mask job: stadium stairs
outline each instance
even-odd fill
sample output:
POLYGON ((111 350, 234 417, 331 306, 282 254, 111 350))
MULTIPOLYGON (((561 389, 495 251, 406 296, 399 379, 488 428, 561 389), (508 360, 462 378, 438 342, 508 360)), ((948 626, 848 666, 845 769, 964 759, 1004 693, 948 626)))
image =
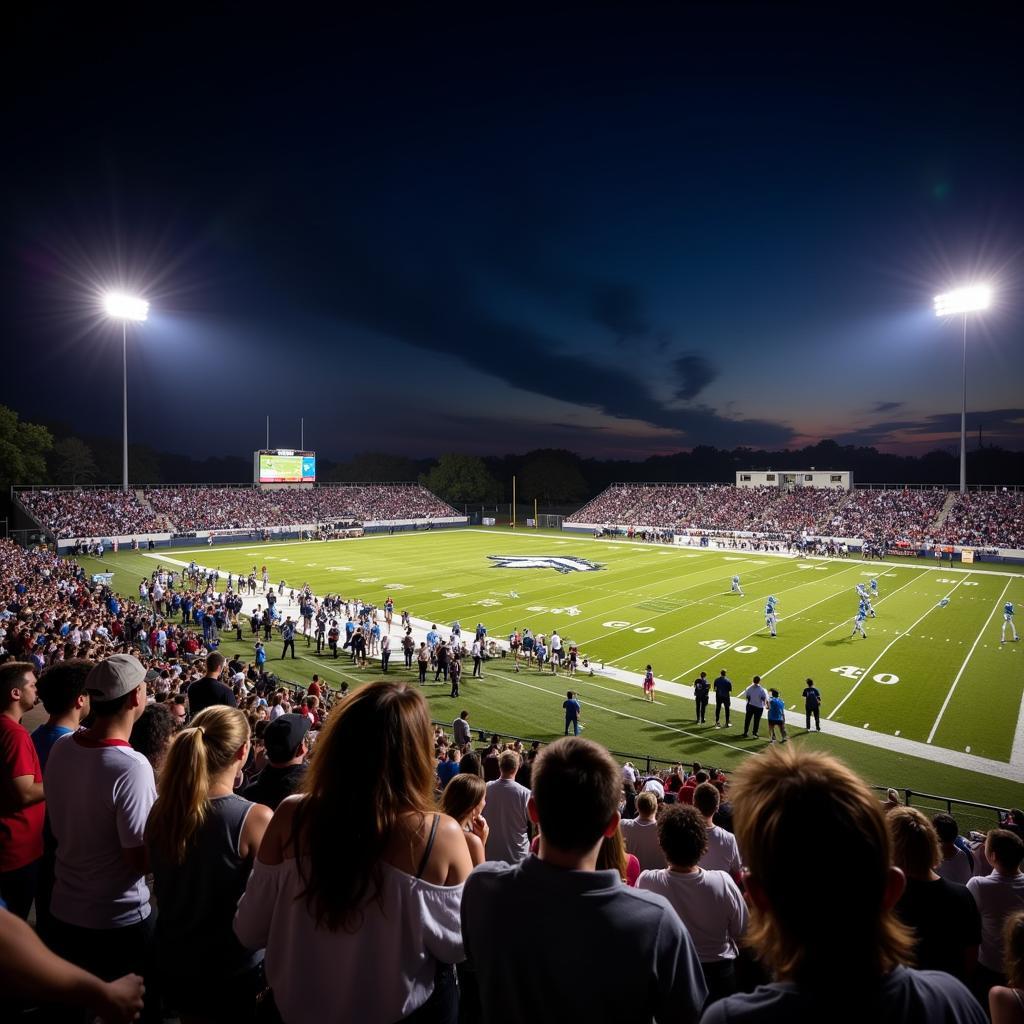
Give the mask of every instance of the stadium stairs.
POLYGON ((934 522, 931 525, 931 529, 937 531, 943 526, 951 510, 958 500, 959 492, 950 492, 947 496, 943 506, 934 522))

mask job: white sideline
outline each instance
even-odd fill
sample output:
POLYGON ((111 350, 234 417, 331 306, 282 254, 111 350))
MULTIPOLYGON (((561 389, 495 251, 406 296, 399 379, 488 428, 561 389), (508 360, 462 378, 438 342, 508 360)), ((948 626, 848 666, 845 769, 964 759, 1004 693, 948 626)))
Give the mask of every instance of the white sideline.
MULTIPOLYGON (((948 764, 969 771, 986 774, 1024 784, 1024 763, 1018 760, 1007 763, 959 751, 940 748, 921 742, 833 722, 827 722, 829 734, 870 746, 936 763, 948 764)), ((717 737, 712 725, 699 730, 695 725, 691 731, 652 721, 656 725, 669 731, 697 737, 704 741, 732 749, 756 751, 767 747, 740 746, 717 737)), ((594 673, 641 688, 642 683, 639 674, 603 666, 594 673)), ((692 687, 674 682, 658 682, 658 691, 693 701, 692 687)), ((187 568, 189 562, 171 558, 160 552, 143 552, 148 558, 187 568)), ((419 643, 432 623, 412 616, 414 633, 419 643)), ((787 725, 792 728, 803 727, 805 715, 786 711, 787 725)), ((573 684, 577 689, 585 689, 588 676, 579 672, 573 684)), ((260 600, 263 594, 252 598, 244 598, 246 613, 260 600)), ((507 650, 507 642, 490 636, 500 647, 507 650)), ((623 717, 636 717, 641 721, 649 721, 623 712, 613 712, 623 717)), ((299 655, 298 659, 320 664, 307 656, 299 655)), ((395 651, 392 658, 397 662, 402 653, 395 651)), ((566 680, 565 675, 550 677, 566 680)), ((268 658, 268 666, 277 660, 268 658)), ((325 668, 334 666, 325 661, 325 668)), ((198 566, 209 571, 209 567, 198 566)))

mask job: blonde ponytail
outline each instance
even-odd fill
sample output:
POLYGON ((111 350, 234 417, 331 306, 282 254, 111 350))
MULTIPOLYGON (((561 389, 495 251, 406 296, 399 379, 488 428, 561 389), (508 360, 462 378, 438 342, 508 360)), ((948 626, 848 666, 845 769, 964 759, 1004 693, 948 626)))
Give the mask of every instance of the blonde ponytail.
POLYGON ((226 768, 249 737, 248 723, 243 713, 237 709, 219 706, 206 709, 197 715, 192 725, 176 735, 171 742, 159 781, 158 798, 151 811, 146 828, 146 842, 168 860, 178 864, 183 863, 193 840, 205 820, 208 809, 211 779, 226 768))

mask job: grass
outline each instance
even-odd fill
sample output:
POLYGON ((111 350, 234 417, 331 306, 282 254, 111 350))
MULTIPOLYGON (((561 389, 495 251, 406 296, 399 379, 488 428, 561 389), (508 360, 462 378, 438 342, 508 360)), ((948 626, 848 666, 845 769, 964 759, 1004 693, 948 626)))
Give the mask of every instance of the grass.
MULTIPOLYGON (((273 580, 382 603, 387 593, 415 616, 446 626, 458 618, 467 630, 482 620, 494 637, 525 626, 579 642, 581 653, 638 676, 650 662, 659 681, 674 680, 688 685, 702 668, 712 677, 724 666, 739 690, 757 673, 796 707, 807 676, 823 691, 823 717, 859 728, 931 743, 935 758, 912 757, 823 733, 797 736, 796 741, 838 753, 872 782, 1008 806, 1024 803, 1024 787, 992 774, 968 772, 943 762, 943 749, 965 751, 1008 763, 1024 689, 1024 644, 999 644, 1003 601, 1024 602, 1024 577, 1017 573, 961 572, 916 562, 889 568, 855 560, 801 561, 748 553, 699 552, 682 548, 608 543, 557 533, 462 530, 374 537, 327 543, 250 544, 154 552, 162 558, 211 564, 236 574, 266 564, 273 580), (560 573, 548 568, 498 568, 488 555, 579 557, 599 564, 600 570, 560 573), (867 623, 868 639, 849 638, 856 606, 855 583, 879 579, 878 618, 867 623), (770 593, 779 600, 779 636, 768 637, 762 609, 770 593), (728 592, 732 574, 741 575, 744 597, 728 592)), ((660 690, 655 705, 643 703, 637 686, 600 676, 578 678, 588 735, 617 751, 733 767, 752 750, 737 732, 694 726, 692 702, 660 690)), ((559 734, 566 679, 512 671, 510 662, 492 661, 483 683, 464 678, 462 699, 453 702, 442 685, 426 688, 435 718, 448 720, 464 706, 476 727, 545 740, 559 734)), ((114 587, 128 594, 159 563, 144 553, 120 552, 99 562, 83 559, 88 571, 115 571, 114 587)), ((322 662, 299 641, 302 658, 279 674, 304 682, 316 670, 336 684, 346 677, 354 685, 379 674, 378 668, 355 672, 346 659, 322 662)))

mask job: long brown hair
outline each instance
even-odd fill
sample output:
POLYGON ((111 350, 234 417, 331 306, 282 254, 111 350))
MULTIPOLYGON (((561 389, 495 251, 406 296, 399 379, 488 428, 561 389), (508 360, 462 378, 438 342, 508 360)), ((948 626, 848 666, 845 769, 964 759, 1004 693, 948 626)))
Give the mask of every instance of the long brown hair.
POLYGON ((172 863, 184 863, 191 842, 205 820, 209 805, 209 794, 212 778, 228 767, 250 736, 248 721, 241 710, 224 706, 214 706, 201 711, 193 720, 191 727, 179 732, 171 741, 159 779, 158 796, 147 821, 145 832, 146 843, 157 850, 172 863))
POLYGON ((462 824, 486 796, 486 784, 480 776, 473 774, 459 773, 449 781, 442 794, 441 811, 462 824))
POLYGON ((403 816, 411 811, 425 816, 434 809, 434 763, 432 757, 432 732, 428 705, 419 690, 405 684, 381 681, 359 688, 331 715, 320 736, 295 814, 292 840, 307 907, 319 926, 335 929, 357 930, 365 901, 378 897, 382 879, 381 859, 403 816))
POLYGON ((777 748, 745 761, 735 773, 732 793, 736 834, 752 883, 765 894, 767 909, 754 907, 746 940, 779 978, 810 987, 827 987, 842 979, 846 987, 870 983, 912 957, 913 936, 884 905, 892 863, 892 844, 882 807, 865 782, 838 759, 822 753, 777 748), (828 912, 797 895, 813 870, 827 873, 836 883, 830 887, 828 912))
POLYGON ((596 866, 596 870, 614 869, 618 872, 623 882, 627 883, 628 864, 627 853, 621 828, 617 828, 611 836, 604 837, 598 851, 596 866))

